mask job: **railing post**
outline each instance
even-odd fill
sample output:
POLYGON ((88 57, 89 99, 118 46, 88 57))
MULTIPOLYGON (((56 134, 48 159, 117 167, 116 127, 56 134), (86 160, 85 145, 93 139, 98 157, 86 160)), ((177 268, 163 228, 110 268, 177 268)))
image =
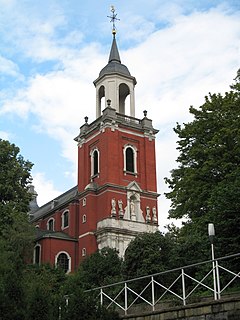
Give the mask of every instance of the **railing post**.
POLYGON ((217 289, 218 299, 221 299, 221 293, 220 284, 220 280, 219 269, 218 262, 217 259, 215 263, 216 265, 216 271, 217 285, 217 289))
POLYGON ((217 293, 216 278, 215 262, 214 258, 215 260, 214 255, 214 246, 212 242, 211 244, 212 256, 212 260, 213 274, 213 278, 214 294, 214 300, 217 300, 217 293))
POLYGON ((185 282, 184 269, 181 269, 182 277, 182 286, 183 300, 183 304, 185 307, 186 303, 186 295, 185 286, 185 282))
POLYGON ((124 288, 125 294, 125 315, 127 315, 128 302, 127 289, 127 284, 125 281, 125 290, 124 288))
POLYGON ((100 294, 100 303, 102 307, 103 305, 103 291, 101 287, 100 294))
POLYGON ((155 299, 154 284, 154 279, 152 275, 151 279, 152 289, 152 310, 155 311, 155 299))

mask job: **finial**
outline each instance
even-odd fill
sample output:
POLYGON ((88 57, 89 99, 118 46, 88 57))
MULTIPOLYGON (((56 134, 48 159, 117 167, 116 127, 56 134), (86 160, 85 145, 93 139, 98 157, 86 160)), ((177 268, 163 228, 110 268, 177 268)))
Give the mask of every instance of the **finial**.
POLYGON ((84 118, 85 120, 86 125, 88 122, 88 117, 86 115, 84 118))
POLYGON ((147 111, 145 110, 143 111, 144 117, 147 117, 147 111))
POLYGON ((110 107, 111 107, 111 100, 109 98, 107 101, 107 106, 110 107))
POLYGON ((116 31, 115 21, 118 20, 120 21, 120 19, 116 18, 117 14, 115 14, 115 9, 113 5, 111 5, 111 9, 110 9, 112 13, 112 15, 107 17, 111 19, 110 22, 112 22, 113 26, 112 31, 112 33, 115 37, 116 31))

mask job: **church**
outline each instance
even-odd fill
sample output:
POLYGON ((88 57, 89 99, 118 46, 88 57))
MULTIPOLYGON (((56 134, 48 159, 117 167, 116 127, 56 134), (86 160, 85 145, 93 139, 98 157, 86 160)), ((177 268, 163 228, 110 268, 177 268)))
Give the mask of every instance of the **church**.
POLYGON ((136 80, 121 61, 116 39, 116 30, 113 22, 112 39, 112 44, 107 65, 101 70, 97 79, 93 82, 96 89, 96 120, 89 124, 86 116, 85 121, 81 126, 79 134, 75 137, 78 153, 78 168, 77 185, 41 207, 37 207, 36 192, 32 189, 33 199, 30 205, 30 212, 31 222, 36 226, 36 241, 34 251, 34 264, 48 263, 63 268, 66 273, 74 272, 85 257, 104 247, 116 248, 120 257, 124 257, 125 251, 130 242, 139 234, 147 232, 153 232, 158 231, 157 192, 155 148, 155 138, 158 131, 153 128, 152 121, 147 116, 147 111, 143 111, 143 119, 135 118, 135 91, 136 80), (129 102, 129 108, 125 105, 129 102))

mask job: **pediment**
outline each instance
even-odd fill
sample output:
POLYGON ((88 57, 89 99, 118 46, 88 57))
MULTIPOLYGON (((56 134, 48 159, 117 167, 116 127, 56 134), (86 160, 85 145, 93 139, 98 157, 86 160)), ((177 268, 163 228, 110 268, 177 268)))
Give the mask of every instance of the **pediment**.
POLYGON ((142 192, 142 190, 136 181, 132 181, 132 182, 128 184, 127 189, 133 191, 142 192))

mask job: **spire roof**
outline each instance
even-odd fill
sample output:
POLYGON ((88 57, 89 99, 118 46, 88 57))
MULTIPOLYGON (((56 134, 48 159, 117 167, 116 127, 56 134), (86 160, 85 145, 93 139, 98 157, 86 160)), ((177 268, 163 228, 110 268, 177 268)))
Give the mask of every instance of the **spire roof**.
POLYGON ((108 61, 109 63, 113 61, 121 63, 120 57, 118 49, 116 40, 115 35, 115 33, 113 37, 112 45, 109 57, 109 61, 108 61))
POLYGON ((113 33, 113 39, 110 53, 109 58, 108 64, 100 71, 99 76, 100 77, 105 76, 103 75, 117 73, 127 76, 130 76, 131 78, 131 75, 127 67, 121 63, 121 61, 118 49, 116 40, 115 33, 113 33))

